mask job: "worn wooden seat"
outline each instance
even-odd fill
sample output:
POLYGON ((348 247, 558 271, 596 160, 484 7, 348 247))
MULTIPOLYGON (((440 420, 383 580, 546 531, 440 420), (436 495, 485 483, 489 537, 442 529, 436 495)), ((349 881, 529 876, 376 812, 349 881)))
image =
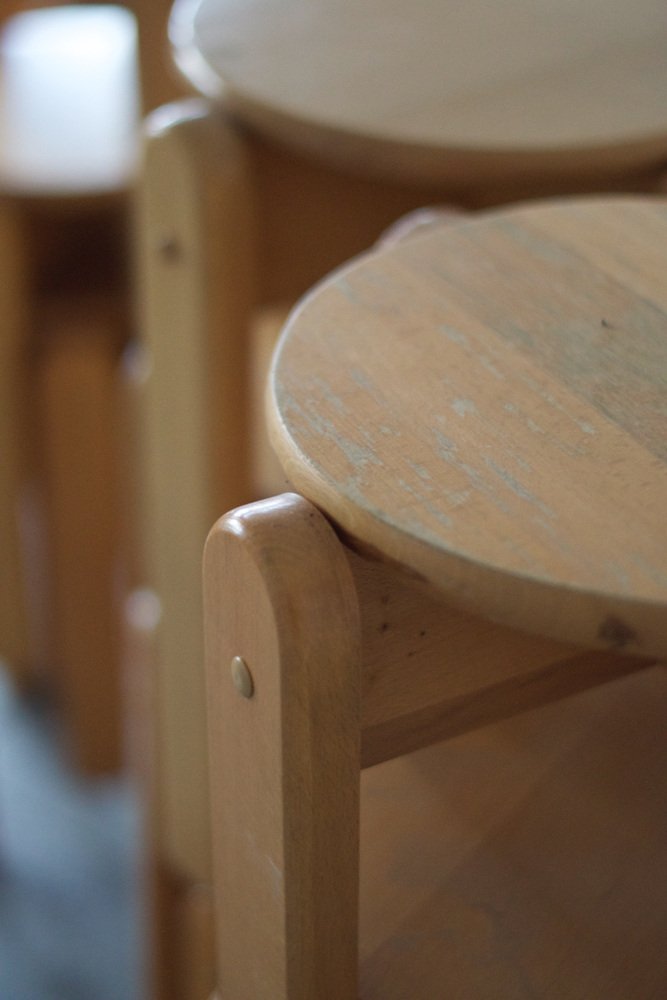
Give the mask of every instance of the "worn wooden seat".
MULTIPOLYGON (((598 730, 603 754, 628 784, 602 796, 599 774, 567 768, 577 800, 569 861, 541 831, 539 810, 526 837, 530 876, 505 867, 512 836, 492 839, 497 864, 477 850, 461 880, 433 860, 438 834, 420 840, 424 820, 444 818, 434 805, 437 765, 427 782, 427 800, 406 823, 389 820, 402 771, 366 783, 376 817, 363 824, 373 837, 360 851, 375 878, 363 877, 365 907, 390 934, 385 948, 366 918, 361 980, 358 971, 360 770, 635 672, 626 697, 661 698, 662 673, 645 670, 667 655, 666 424, 667 299, 662 278, 667 258, 667 204, 658 200, 596 199, 546 203, 491 213, 372 254, 335 273, 302 302, 287 325, 274 360, 268 399, 272 439, 290 482, 299 491, 232 511, 213 530, 206 553, 206 628, 219 988, 226 998, 337 998, 376 997, 581 996, 596 997, 653 996, 651 983, 663 982, 667 969, 652 917, 666 908, 659 890, 639 913, 633 891, 638 869, 646 885, 656 856, 636 859, 643 842, 659 843, 665 815, 648 834, 633 786, 637 769, 620 767, 625 737, 597 728, 594 689, 577 722, 566 705, 561 740, 598 730), (594 875, 601 892, 560 892, 585 864, 591 828, 618 841, 594 875), (562 912, 583 907, 590 943, 571 944, 577 960, 569 969, 557 923, 562 912), (520 906, 535 906, 521 880, 547 870, 535 935, 520 906), (637 922, 645 925, 642 972, 636 968, 632 942, 637 922), (634 901, 624 935, 620 898, 634 901), (632 842, 632 866, 617 859, 632 842)), ((558 800, 558 769, 545 767, 543 807, 558 800)), ((647 745, 665 751, 664 728, 649 712, 637 723, 655 727, 647 745)))

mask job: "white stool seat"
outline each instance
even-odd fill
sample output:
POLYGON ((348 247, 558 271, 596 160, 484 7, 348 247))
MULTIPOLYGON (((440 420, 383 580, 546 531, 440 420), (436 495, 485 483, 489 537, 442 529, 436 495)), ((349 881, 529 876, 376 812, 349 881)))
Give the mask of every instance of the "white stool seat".
POLYGON ((70 6, 31 11, 11 17, 0 38, 0 184, 11 191, 43 195, 97 193, 122 189, 128 185, 137 161, 139 109, 135 18, 129 11, 119 6, 70 6))
POLYGON ((641 0, 630 6, 619 0, 586 0, 575 5, 548 0, 510 0, 496 5, 480 0, 459 4, 446 0, 368 0, 353 4, 331 0, 179 0, 172 16, 171 33, 180 65, 201 89, 220 96, 247 121, 266 133, 364 168, 380 169, 440 183, 446 178, 461 182, 469 171, 494 177, 509 170, 548 169, 551 161, 562 169, 582 169, 601 149, 620 167, 648 165, 667 156, 667 10, 661 0, 641 0))

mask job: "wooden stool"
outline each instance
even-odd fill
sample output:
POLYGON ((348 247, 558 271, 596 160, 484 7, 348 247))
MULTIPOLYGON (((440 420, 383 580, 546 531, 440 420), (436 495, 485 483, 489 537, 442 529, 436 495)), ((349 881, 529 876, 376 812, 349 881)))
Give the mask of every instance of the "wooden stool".
MULTIPOLYGON (((227 1000, 355 999, 450 996, 650 998, 667 973, 659 926, 667 913, 667 896, 653 866, 664 863, 665 793, 641 781, 642 762, 626 744, 630 730, 641 738, 650 774, 659 776, 666 760, 664 671, 647 671, 567 704, 543 710, 532 731, 538 764, 530 779, 537 802, 530 830, 514 825, 525 855, 511 854, 511 838, 488 819, 471 829, 467 863, 463 865, 465 830, 454 837, 461 864, 456 872, 433 853, 453 825, 422 839, 424 821, 447 822, 446 797, 467 796, 463 813, 476 814, 477 783, 486 769, 464 764, 464 786, 450 773, 439 808, 435 757, 419 756, 397 773, 409 783, 398 802, 418 807, 407 820, 391 806, 401 782, 371 773, 362 855, 381 884, 364 884, 364 965, 358 974, 360 767, 366 768, 648 667, 667 655, 665 372, 667 368, 667 204, 636 199, 596 199, 547 203, 493 213, 368 256, 331 276, 296 309, 280 342, 271 373, 269 407, 272 438, 288 478, 302 495, 289 494, 238 509, 219 522, 208 541, 206 560, 206 630, 219 990, 227 1000), (556 724, 561 710, 566 721, 555 742, 581 755, 565 767, 575 798, 563 797, 562 766, 539 728, 556 724), (559 793, 569 849, 546 829, 559 793), (586 728, 601 739, 599 772, 587 770, 586 728), (620 791, 603 769, 623 775, 620 791), (576 932, 562 930, 574 913, 576 932), (542 893, 530 891, 537 871, 542 893)), ((512 733, 530 760, 531 724, 518 719, 495 730, 496 756, 512 733)), ((531 813, 520 767, 502 822, 531 813)), ((487 740, 486 768, 493 759, 494 736, 487 740)), ((466 744, 479 755, 485 740, 466 744)))
POLYGON ((3 466, 0 476, 0 531, 5 562, 0 600, 0 652, 24 685, 47 679, 59 700, 70 758, 82 770, 93 773, 117 769, 122 756, 118 584, 117 370, 120 353, 130 334, 127 258, 127 190, 135 163, 138 108, 134 22, 127 10, 111 7, 91 11, 80 8, 23 11, 5 22, 0 47, 0 126, 2 133, 0 176, 6 309, 2 340, 3 466))
POLYGON ((369 247, 396 218, 420 206, 447 202, 469 209, 547 194, 608 190, 656 190, 667 158, 667 82, 660 53, 665 26, 651 4, 630 13, 616 4, 613 19, 594 2, 584 11, 517 1, 493 15, 480 3, 460 14, 449 4, 423 2, 400 11, 378 0, 365 0, 343 13, 331 2, 267 4, 205 0, 175 6, 170 32, 178 65, 203 98, 162 108, 148 120, 138 224, 142 357, 139 366, 143 436, 141 476, 145 570, 138 582, 158 595, 162 616, 155 634, 160 864, 196 884, 209 878, 204 692, 183 665, 202 661, 200 570, 194 556, 219 511, 280 489, 281 480, 256 437, 257 418, 248 388, 254 380, 257 327, 263 329, 328 271, 369 247))

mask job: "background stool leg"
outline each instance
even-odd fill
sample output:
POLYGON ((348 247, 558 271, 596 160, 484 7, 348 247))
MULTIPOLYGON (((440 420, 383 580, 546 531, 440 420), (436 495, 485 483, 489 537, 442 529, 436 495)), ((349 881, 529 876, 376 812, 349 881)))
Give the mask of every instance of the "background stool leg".
POLYGON ((0 576, 0 655, 19 682, 26 680, 31 656, 28 621, 28 598, 19 524, 19 509, 25 484, 27 432, 23 409, 26 405, 27 314, 27 296, 24 261, 24 248, 19 218, 8 205, 0 207, 0 258, 3 275, 0 287, 0 546, 2 569, 0 576))
POLYGON ((210 526, 221 511, 252 498, 247 466, 248 408, 246 392, 254 258, 253 203, 243 142, 217 113, 209 113, 205 102, 195 100, 160 110, 149 122, 137 216, 143 365, 146 373, 139 390, 141 415, 140 454, 144 585, 156 593, 162 611, 155 633, 156 769, 159 849, 167 863, 194 881, 205 881, 210 871, 205 716, 203 665, 201 551, 210 526))
POLYGON ((357 997, 359 804, 360 634, 354 585, 342 547, 325 519, 303 499, 288 495, 241 508, 218 523, 208 540, 205 564, 205 595, 214 871, 219 991, 224 1000, 352 1000, 357 997), (242 656, 248 670, 236 660, 236 672, 231 671, 232 659, 242 656))
POLYGON ((65 311, 45 320, 45 351, 41 367, 42 411, 46 484, 54 582, 55 632, 56 652, 61 678, 59 696, 71 753, 80 769, 91 773, 115 770, 122 760, 120 654, 120 627, 114 581, 118 531, 116 423, 118 336, 113 324, 98 305, 65 311))

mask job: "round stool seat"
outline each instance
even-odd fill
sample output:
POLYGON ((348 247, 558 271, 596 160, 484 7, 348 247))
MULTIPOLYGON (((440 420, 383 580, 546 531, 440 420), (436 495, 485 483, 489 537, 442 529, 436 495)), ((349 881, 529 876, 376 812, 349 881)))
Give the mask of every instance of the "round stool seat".
POLYGON ((480 0, 459 4, 437 0, 361 0, 355 4, 324 0, 176 0, 170 31, 179 65, 200 90, 219 97, 244 120, 265 133, 364 170, 381 170, 437 183, 465 184, 471 173, 492 182, 510 173, 541 172, 628 171, 665 162, 667 150, 667 12, 661 0, 636 0, 631 6, 618 0, 589 0, 575 5, 549 0, 508 0, 496 5, 480 0))
POLYGON ((358 259, 320 284, 293 313, 274 358, 269 404, 274 446, 293 485, 325 512, 357 547, 395 562, 447 593, 452 600, 502 623, 569 641, 661 656, 667 653, 667 208, 666 202, 622 198, 558 201, 486 214, 358 259))

